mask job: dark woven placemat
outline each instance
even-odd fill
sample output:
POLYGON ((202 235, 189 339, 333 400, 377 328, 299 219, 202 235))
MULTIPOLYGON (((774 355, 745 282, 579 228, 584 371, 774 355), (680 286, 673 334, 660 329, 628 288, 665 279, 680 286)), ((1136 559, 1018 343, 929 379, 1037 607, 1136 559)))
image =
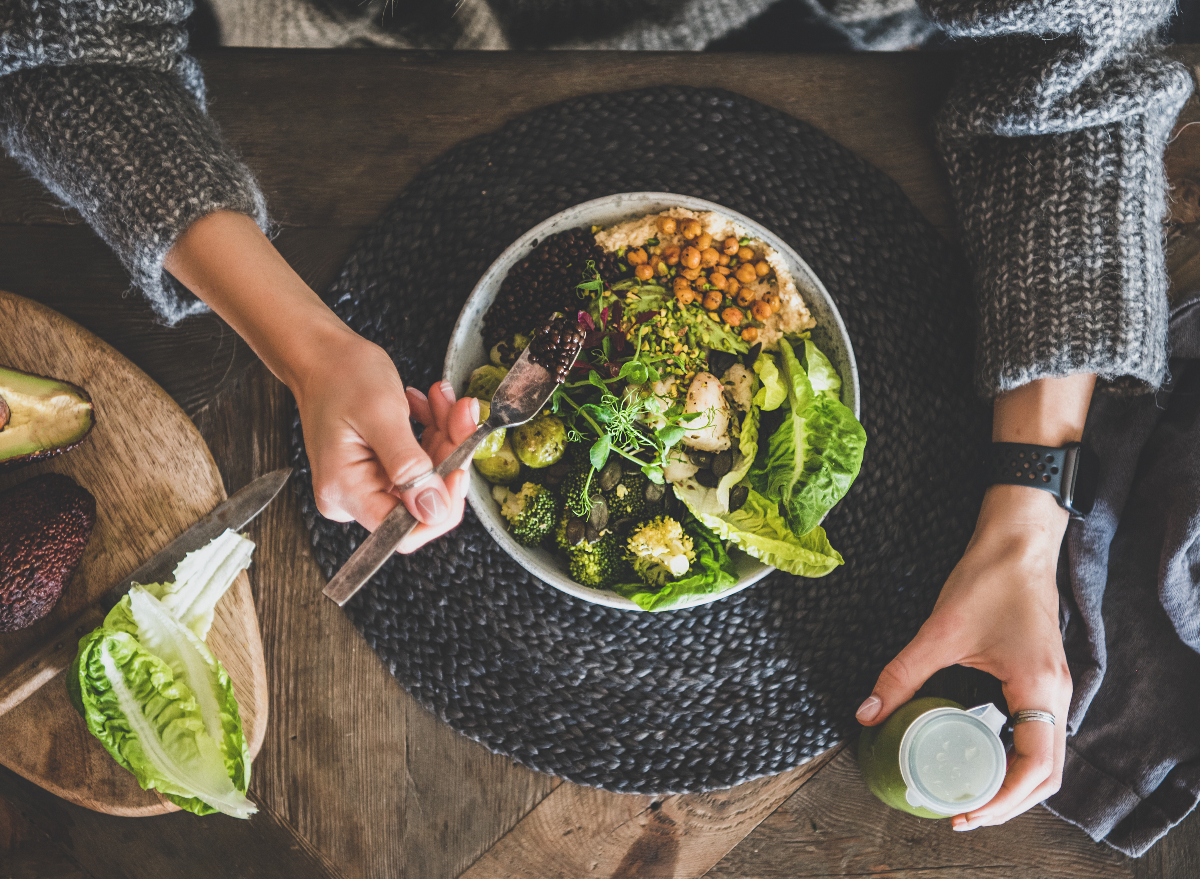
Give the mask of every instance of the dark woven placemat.
MULTIPOLYGON (((654 615, 602 608, 574 599, 532 578, 495 544, 470 512, 456 532, 411 556, 394 558, 346 610, 404 687, 453 728, 526 765, 576 782, 624 792, 661 793, 719 788, 793 767, 857 730, 852 714, 883 666, 917 630, 969 537, 981 491, 971 463, 985 434, 986 411, 970 392, 972 324, 969 299, 953 253, 889 178, 813 128, 743 97, 721 91, 663 87, 577 99, 538 110, 448 152, 422 172, 355 248, 332 292, 335 311, 356 330, 390 351, 405 381, 423 389, 439 378, 450 330, 467 295, 485 269, 516 236, 564 207, 617 191, 673 191, 712 200, 756 218, 789 242, 823 279, 848 325, 861 372, 863 421, 869 437, 862 475, 825 525, 847 563, 825 579, 810 580, 777 573, 736 596, 696 609, 654 615)), ((318 561, 328 575, 344 563, 365 533, 357 526, 329 522, 317 515, 298 421, 292 434, 302 501, 318 561)))

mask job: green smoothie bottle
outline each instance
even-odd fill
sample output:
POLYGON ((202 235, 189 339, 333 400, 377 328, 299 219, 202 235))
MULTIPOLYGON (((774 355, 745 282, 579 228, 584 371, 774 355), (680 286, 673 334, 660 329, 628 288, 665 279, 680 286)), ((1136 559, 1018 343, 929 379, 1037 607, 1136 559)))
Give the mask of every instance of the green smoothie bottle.
POLYGON ((968 812, 989 802, 1001 788, 1006 770, 1006 754, 999 735, 1006 716, 990 703, 968 710, 948 699, 925 696, 900 706, 881 726, 864 728, 859 741, 858 760, 862 774, 870 790, 887 805, 920 817, 939 819, 968 812))

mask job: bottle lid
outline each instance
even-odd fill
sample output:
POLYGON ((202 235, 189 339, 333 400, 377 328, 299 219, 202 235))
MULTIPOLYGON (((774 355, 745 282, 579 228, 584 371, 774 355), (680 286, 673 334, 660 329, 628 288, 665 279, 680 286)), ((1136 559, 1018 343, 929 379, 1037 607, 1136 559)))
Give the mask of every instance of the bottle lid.
POLYGON ((921 715, 911 724, 901 740, 899 758, 901 773, 907 789, 906 798, 910 804, 947 816, 968 812, 989 802, 1002 786, 1006 769, 1005 749, 999 737, 1006 716, 993 705, 989 703, 967 710, 948 707, 934 709, 921 715))

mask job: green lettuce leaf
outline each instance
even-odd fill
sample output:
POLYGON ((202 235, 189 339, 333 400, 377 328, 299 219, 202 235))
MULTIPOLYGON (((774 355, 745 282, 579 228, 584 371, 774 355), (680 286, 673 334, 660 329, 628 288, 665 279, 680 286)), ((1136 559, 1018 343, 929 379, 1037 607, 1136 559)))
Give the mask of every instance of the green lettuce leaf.
POLYGON ((687 487, 676 485, 674 491, 697 519, 717 536, 729 541, 760 561, 796 575, 813 578, 824 576, 845 561, 832 547, 823 529, 818 526, 798 537, 779 514, 775 504, 752 489, 745 504, 736 512, 727 512, 720 506, 716 491, 697 486, 687 487))
POLYGON ((762 384, 752 400, 753 407, 765 411, 773 411, 783 404, 787 397, 787 389, 781 376, 774 357, 770 353, 762 352, 757 358, 754 365, 754 370, 762 384))
MULTIPOLYGON (((203 815, 218 811, 245 819, 257 810, 245 796, 249 762, 245 757, 244 739, 236 748, 242 768, 231 774, 228 757, 208 730, 210 723, 194 691, 170 663, 148 651, 132 634, 102 626, 84 637, 68 675, 68 689, 87 726, 118 763, 131 771, 144 789, 156 789, 181 808, 203 815)), ((176 623, 176 631, 158 633, 172 641, 182 667, 192 668, 217 663, 198 640, 179 636, 185 629, 176 623), (203 651, 199 660, 187 653, 203 651)), ((225 683, 214 700, 238 717, 227 676, 210 668, 209 673, 225 683)), ((241 739, 240 721, 236 733, 241 739)))
POLYGON ((695 559, 686 575, 668 583, 659 591, 653 591, 643 583, 619 584, 612 587, 618 593, 632 600, 642 609, 648 611, 664 611, 683 604, 695 596, 720 593, 736 585, 738 578, 730 558, 721 540, 690 518, 683 523, 686 531, 692 538, 695 559))
POLYGON ((812 341, 806 339, 804 343, 806 372, 813 390, 817 394, 831 396, 837 400, 841 400, 840 394, 842 383, 841 377, 828 358, 817 347, 812 341))
POLYGON ((753 464, 758 451, 759 436, 760 408, 752 405, 743 419, 739 439, 738 451, 741 456, 734 467, 718 482, 717 491, 722 509, 729 509, 729 491, 746 476, 753 464))

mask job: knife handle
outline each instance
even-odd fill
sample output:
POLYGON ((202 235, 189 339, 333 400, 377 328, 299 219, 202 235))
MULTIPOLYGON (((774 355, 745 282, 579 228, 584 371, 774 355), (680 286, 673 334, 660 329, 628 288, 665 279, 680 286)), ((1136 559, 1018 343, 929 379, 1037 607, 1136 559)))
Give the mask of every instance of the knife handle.
MULTIPOLYGON (((328 583, 322 593, 341 607, 352 598, 391 556, 402 541, 419 523, 402 501, 387 515, 374 532, 369 535, 328 583)), ((485 422, 450 454, 434 471, 444 479, 452 472, 466 465, 477 448, 495 428, 489 422, 485 422)))
POLYGON ((0 678, 0 716, 4 715, 30 697, 46 684, 68 669, 75 657, 79 641, 82 637, 102 624, 106 614, 101 606, 92 604, 62 626, 54 635, 24 657, 0 678))

